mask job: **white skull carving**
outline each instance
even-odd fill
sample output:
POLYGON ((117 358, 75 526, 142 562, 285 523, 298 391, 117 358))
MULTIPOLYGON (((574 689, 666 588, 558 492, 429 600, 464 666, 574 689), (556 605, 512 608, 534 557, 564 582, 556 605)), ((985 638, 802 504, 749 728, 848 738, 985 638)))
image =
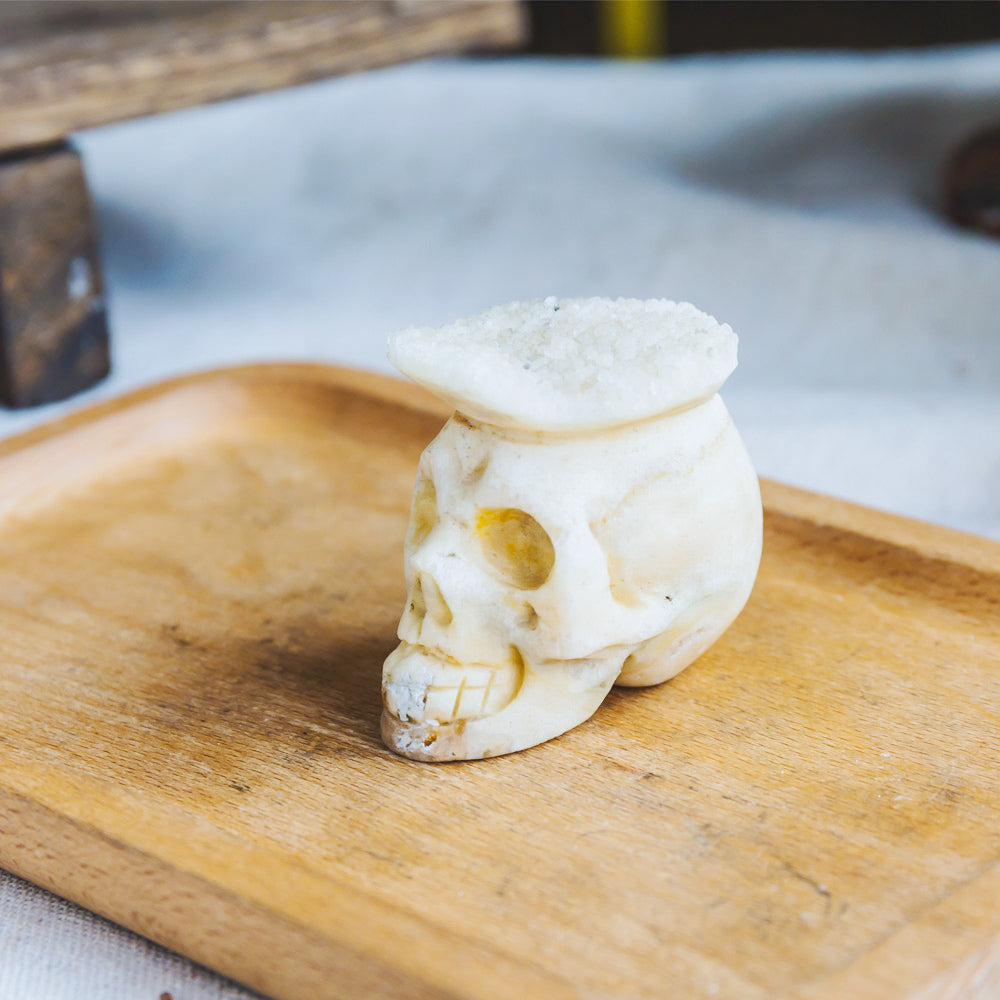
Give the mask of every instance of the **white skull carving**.
POLYGON ((613 684, 649 685, 671 678, 701 654, 731 623, 749 597, 761 551, 761 510, 757 480, 743 445, 720 398, 713 393, 681 409, 606 429, 534 430, 488 422, 456 413, 421 457, 405 550, 408 601, 398 629, 400 644, 384 664, 383 736, 389 748, 422 760, 475 759, 526 748, 561 734, 591 716, 613 684))

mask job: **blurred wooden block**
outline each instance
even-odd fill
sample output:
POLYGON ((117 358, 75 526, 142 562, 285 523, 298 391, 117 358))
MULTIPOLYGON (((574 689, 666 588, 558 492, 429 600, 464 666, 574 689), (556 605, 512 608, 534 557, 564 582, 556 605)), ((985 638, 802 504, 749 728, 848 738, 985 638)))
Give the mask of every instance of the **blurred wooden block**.
POLYGON ((71 131, 437 54, 514 44, 523 38, 525 23, 517 0, 232 0, 120 2, 113 0, 51 0, 51 2, 0 2, 0 157, 0 226, 3 283, 0 307, 0 404, 26 406, 59 399, 89 386, 108 372, 107 334, 91 212, 78 158, 64 145, 44 155, 30 151, 63 143, 71 131))
POLYGON ((50 149, 0 160, 0 402, 15 408, 59 400, 91 386, 109 372, 109 350, 102 280, 92 210, 79 155, 66 144, 50 149))
POLYGON ((0 2, 0 151, 60 140, 74 130, 437 54, 515 44, 525 34, 522 13, 516 0, 316 0, 201 2, 19 2, 0 2))

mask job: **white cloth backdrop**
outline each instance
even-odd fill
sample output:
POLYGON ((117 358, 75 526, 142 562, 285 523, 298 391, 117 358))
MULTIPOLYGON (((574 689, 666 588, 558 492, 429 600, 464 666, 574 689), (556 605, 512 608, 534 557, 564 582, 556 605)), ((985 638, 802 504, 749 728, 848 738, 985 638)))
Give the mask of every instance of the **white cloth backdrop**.
MULTIPOLYGON (((937 212, 938 174, 949 149, 978 125, 1000 118, 1000 46, 910 54, 705 58, 636 65, 524 61, 423 63, 97 130, 80 136, 101 227, 114 347, 113 378, 84 398, 26 413, 0 413, 0 436, 92 401, 181 371, 255 359, 310 358, 384 369, 384 337, 399 326, 440 323, 508 299, 558 295, 662 296, 690 300, 732 324, 741 337, 741 364, 724 394, 763 475, 1000 539, 1000 243, 954 229, 937 212)), ((241 989, 6 874, 0 874, 0 1000, 153 998, 168 990, 178 1000, 245 996, 241 989)))

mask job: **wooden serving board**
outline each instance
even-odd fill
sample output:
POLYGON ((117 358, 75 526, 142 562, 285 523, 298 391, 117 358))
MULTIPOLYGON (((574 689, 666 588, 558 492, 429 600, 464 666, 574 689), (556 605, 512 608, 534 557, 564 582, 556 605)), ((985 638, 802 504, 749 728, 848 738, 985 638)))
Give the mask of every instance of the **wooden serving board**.
POLYGON ((274 997, 537 998, 987 998, 1000 988, 1000 545, 766 483, 765 559, 746 612, 712 650, 674 681, 653 689, 615 691, 593 720, 554 742, 504 759, 434 766, 394 758, 378 741, 380 671, 404 598, 400 551, 418 454, 442 423, 441 407, 397 380, 319 366, 264 366, 198 376, 155 387, 0 446, 0 865, 274 997))

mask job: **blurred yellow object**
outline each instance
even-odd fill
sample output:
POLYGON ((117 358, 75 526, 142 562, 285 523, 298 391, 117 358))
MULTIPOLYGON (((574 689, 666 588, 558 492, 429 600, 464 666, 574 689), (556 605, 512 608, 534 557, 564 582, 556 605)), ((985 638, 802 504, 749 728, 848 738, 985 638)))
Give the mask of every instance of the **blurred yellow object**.
POLYGON ((663 11, 666 4, 661 0, 601 0, 601 22, 602 48, 606 54, 617 57, 635 59, 649 58, 662 53, 665 33, 663 11))

